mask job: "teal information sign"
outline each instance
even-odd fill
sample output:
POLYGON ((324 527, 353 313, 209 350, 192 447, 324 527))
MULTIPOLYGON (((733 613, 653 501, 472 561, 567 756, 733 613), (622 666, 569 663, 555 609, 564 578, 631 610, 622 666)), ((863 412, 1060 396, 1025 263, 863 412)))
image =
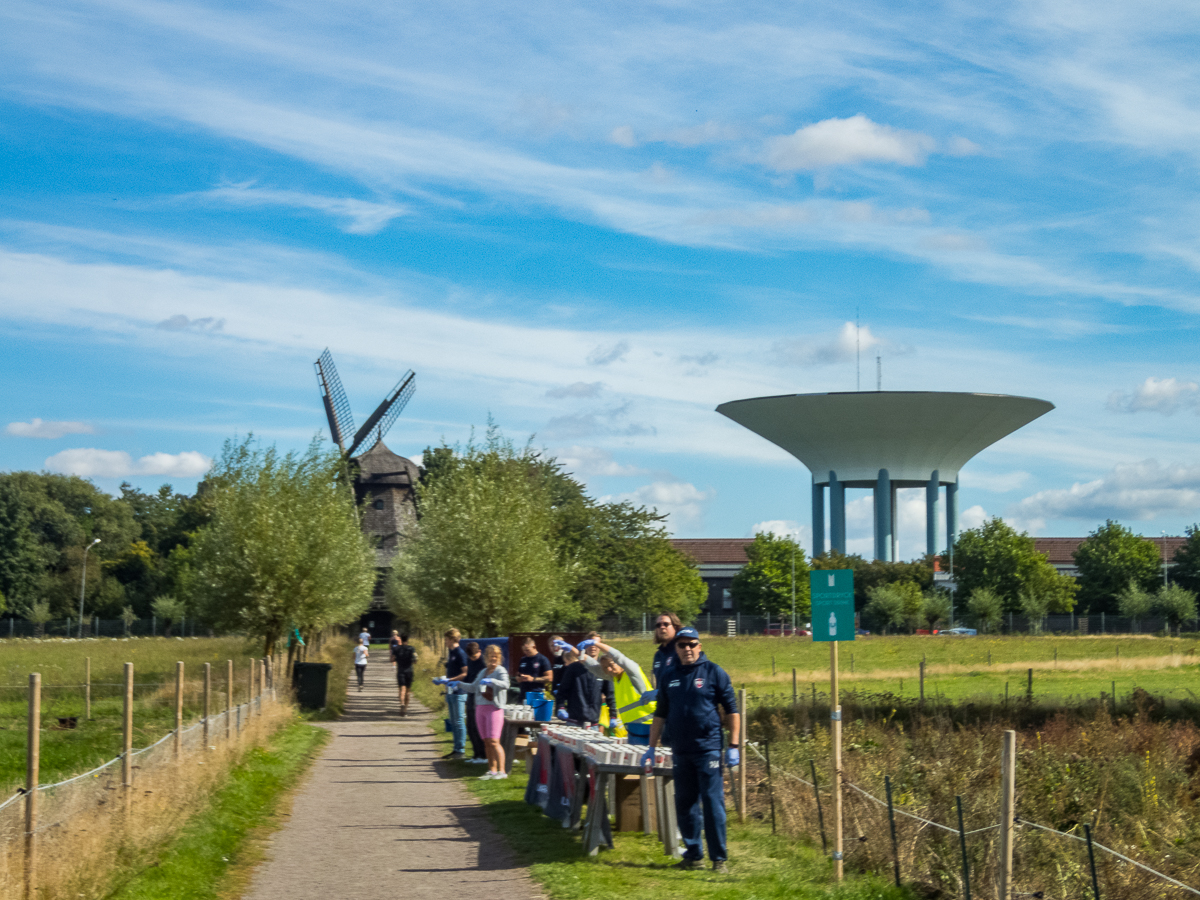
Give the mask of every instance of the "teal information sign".
POLYGON ((855 640, 855 624, 853 570, 815 570, 810 572, 812 639, 819 642, 850 641, 855 640))

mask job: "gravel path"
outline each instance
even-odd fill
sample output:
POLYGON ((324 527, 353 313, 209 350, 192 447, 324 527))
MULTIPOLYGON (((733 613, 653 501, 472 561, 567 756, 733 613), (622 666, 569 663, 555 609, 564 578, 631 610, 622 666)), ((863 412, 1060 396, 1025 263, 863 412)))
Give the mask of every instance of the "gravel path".
POLYGON ((359 693, 353 678, 344 717, 327 725, 334 735, 295 797, 289 821, 269 841, 266 861, 257 868, 243 900, 326 900, 345 897, 360 900, 407 898, 503 897, 507 900, 532 900, 543 897, 526 869, 517 865, 477 801, 439 759, 443 746, 434 743, 428 710, 413 704, 407 718, 400 718, 394 676, 384 648, 374 649, 376 657, 369 665, 365 689, 359 693))

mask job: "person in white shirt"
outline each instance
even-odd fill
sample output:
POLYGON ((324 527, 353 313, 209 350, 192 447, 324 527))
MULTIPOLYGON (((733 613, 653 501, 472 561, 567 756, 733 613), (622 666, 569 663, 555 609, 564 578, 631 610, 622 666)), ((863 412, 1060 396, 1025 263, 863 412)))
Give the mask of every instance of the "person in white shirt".
POLYGON ((363 690, 365 672, 369 655, 368 643, 360 637, 358 645, 354 647, 354 656, 359 692, 363 690))
POLYGON ((371 636, 368 630, 364 627, 362 631, 359 636, 359 640, 363 642, 364 644, 369 646, 371 640, 371 636))

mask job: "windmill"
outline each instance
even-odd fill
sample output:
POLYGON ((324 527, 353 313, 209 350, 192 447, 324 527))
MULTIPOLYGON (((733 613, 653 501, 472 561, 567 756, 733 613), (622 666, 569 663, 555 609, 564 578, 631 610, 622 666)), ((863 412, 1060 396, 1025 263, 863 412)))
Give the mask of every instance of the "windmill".
POLYGON ((403 542, 416 528, 415 490, 421 472, 416 464, 388 449, 383 440, 415 392, 415 373, 408 370, 361 426, 356 431, 350 405, 328 347, 314 364, 331 436, 350 465, 356 499, 362 511, 361 524, 364 533, 375 539, 377 566, 381 577, 377 581, 374 608, 382 613, 384 578, 403 542), (356 451, 365 446, 366 450, 355 457, 356 451))

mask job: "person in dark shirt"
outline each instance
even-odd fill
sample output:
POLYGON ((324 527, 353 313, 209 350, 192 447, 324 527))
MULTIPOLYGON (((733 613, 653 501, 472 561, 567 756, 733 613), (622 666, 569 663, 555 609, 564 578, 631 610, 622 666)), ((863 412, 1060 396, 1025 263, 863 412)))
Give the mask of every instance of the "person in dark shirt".
POLYGON ((516 682, 521 691, 522 703, 528 695, 541 695, 552 680, 552 665, 548 658, 540 653, 533 638, 526 638, 522 646, 522 657, 517 665, 516 682))
POLYGON ((660 681, 663 673, 677 662, 673 643, 677 633, 681 627, 681 622, 677 615, 671 612, 662 612, 656 618, 654 624, 654 639, 658 646, 653 658, 651 677, 652 685, 656 688, 661 686, 660 681))
POLYGON ((687 626, 677 632, 675 643, 677 662, 660 677, 648 749, 642 761, 652 760, 665 723, 671 728, 676 809, 678 825, 686 850, 678 869, 698 869, 703 867, 703 845, 701 839, 701 823, 715 872, 727 872, 726 819, 722 765, 722 711, 730 732, 730 742, 723 761, 731 767, 740 764, 740 719, 735 692, 728 674, 704 655, 698 631, 687 626))
MULTIPOLYGON (((476 764, 487 764, 486 749, 475 719, 476 693, 470 693, 467 698, 466 709, 466 719, 468 738, 472 747, 473 756, 469 761, 476 764)), ((466 650, 468 658, 467 671, 464 681, 468 683, 473 683, 480 672, 486 668, 482 652, 477 642, 472 641, 466 644, 466 650)))
POLYGON ((396 667, 396 674, 399 694, 400 716, 406 716, 412 682, 414 675, 414 666, 417 659, 416 649, 408 643, 408 634, 396 634, 397 640, 390 645, 391 660, 396 667))
POLYGON ((600 682, 579 659, 579 653, 573 649, 562 653, 565 664, 556 699, 556 715, 569 724, 585 726, 597 723, 600 719, 601 705, 601 689, 600 682))
POLYGON ((551 692, 553 696, 557 697, 558 687, 564 669, 566 664, 561 653, 556 648, 558 643, 564 641, 560 635, 552 635, 550 639, 550 645, 554 654, 550 657, 551 665, 551 692))
MULTIPOLYGON (((465 759, 466 729, 466 694, 460 692, 452 691, 446 694, 446 701, 453 737, 453 748, 446 758, 457 759, 465 759)), ((450 628, 444 634, 447 651, 447 660, 445 666, 446 677, 433 680, 437 684, 462 681, 466 676, 468 660, 466 654, 459 644, 461 634, 457 628, 450 628)))

